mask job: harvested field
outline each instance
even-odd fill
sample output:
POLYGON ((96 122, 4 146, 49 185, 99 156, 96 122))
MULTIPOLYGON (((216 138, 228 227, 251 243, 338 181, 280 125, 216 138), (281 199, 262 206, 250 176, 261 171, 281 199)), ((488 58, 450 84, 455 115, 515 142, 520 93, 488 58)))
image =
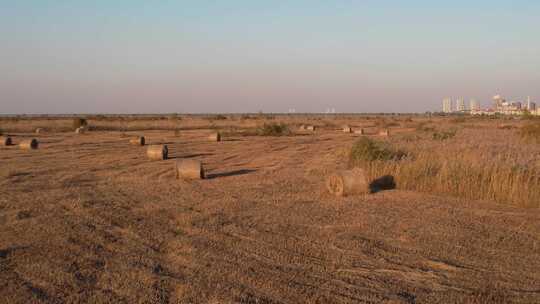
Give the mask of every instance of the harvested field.
MULTIPOLYGON (((540 210, 517 205, 465 199, 404 190, 397 184, 397 190, 381 191, 373 194, 337 197, 327 192, 324 181, 330 174, 347 166, 342 149, 348 149, 358 137, 329 127, 313 133, 280 137, 229 135, 220 143, 208 141, 209 129, 184 130, 177 136, 168 130, 144 132, 147 145, 168 145, 168 160, 150 161, 144 148, 134 149, 123 136, 137 136, 136 131, 92 131, 81 137, 73 132, 39 134, 39 150, 26 154, 15 146, 0 146, 0 300, 7 303, 315 303, 540 303, 540 210), (175 178, 174 165, 178 159, 195 159, 203 162, 206 179, 187 181, 175 178)), ((35 134, 12 134, 18 140, 35 134)), ((364 127, 365 123, 352 123, 353 128, 364 127)))

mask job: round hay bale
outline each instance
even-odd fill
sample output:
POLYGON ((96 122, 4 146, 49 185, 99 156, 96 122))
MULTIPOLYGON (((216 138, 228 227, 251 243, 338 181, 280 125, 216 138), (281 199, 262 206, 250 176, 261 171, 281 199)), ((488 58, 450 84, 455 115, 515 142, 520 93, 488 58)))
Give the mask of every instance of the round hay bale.
POLYGON ((361 129, 357 130, 354 131, 355 134, 364 135, 365 135, 365 131, 362 127, 361 129))
POLYGON ((35 139, 29 139, 31 140, 26 140, 22 141, 19 143, 19 147, 24 150, 31 150, 38 149, 38 141, 35 139))
POLYGON ((209 138, 210 141, 216 142, 220 142, 221 140, 221 134, 219 132, 215 132, 215 133, 210 134, 208 138, 209 138))
POLYGON ((0 145, 4 146, 8 146, 12 145, 12 141, 11 137, 7 136, 3 136, 1 137, 0 138, 0 145))
POLYGON ((312 131, 312 132, 316 130, 316 127, 312 125, 310 125, 306 127, 307 132, 308 131, 312 131))
POLYGON ((390 131, 388 129, 384 129, 384 130, 379 131, 379 135, 382 136, 388 136, 390 135, 390 131))
POLYGON ((43 128, 36 128, 35 133, 38 134, 42 133, 44 131, 43 128))
POLYGON ((353 132, 352 128, 346 125, 342 127, 344 128, 342 129, 344 133, 351 133, 353 132))
POLYGON ((84 127, 80 127, 76 129, 75 132, 77 134, 84 134, 86 132, 86 128, 84 127))
POLYGON ((144 146, 145 144, 145 137, 143 136, 138 136, 140 137, 130 139, 129 143, 133 145, 144 146))
POLYGON ((201 162, 197 160, 189 159, 182 159, 175 162, 175 174, 177 179, 181 178, 184 179, 204 179, 205 177, 204 169, 201 162))
POLYGON ((148 147, 147 151, 147 155, 149 159, 154 160, 166 160, 168 157, 168 149, 167 145, 153 145, 148 147))
POLYGON ((368 181, 364 170, 359 168, 354 169, 341 171, 333 174, 328 177, 326 182, 326 186, 329 192, 337 196, 345 196, 355 194, 363 194, 370 193, 370 189, 368 181))

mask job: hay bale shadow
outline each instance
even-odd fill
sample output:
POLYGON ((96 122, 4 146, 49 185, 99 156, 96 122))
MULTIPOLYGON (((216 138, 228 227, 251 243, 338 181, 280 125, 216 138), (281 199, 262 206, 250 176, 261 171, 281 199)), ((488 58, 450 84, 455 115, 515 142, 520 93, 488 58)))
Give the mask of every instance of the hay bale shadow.
POLYGON ((375 193, 386 190, 391 190, 396 188, 395 178, 391 175, 386 175, 372 181, 369 186, 371 193, 375 193))
POLYGON ((223 139, 220 141, 226 142, 230 142, 245 141, 242 139, 232 139, 228 138, 230 139, 223 139))
POLYGON ((188 154, 189 155, 181 154, 174 154, 172 155, 169 153, 168 159, 183 159, 200 157, 205 156, 211 156, 215 154, 213 153, 206 153, 188 154))
POLYGON ((247 174, 257 171, 258 170, 252 169, 242 169, 240 170, 236 170, 227 172, 219 173, 208 174, 206 175, 206 179, 212 179, 216 178, 225 177, 235 176, 247 174))

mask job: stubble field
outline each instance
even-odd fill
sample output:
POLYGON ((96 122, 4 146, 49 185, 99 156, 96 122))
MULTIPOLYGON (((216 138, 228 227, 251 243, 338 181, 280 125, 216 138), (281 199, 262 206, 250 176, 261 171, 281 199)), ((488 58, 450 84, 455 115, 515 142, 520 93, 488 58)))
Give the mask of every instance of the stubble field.
POLYGON ((326 119, 299 117, 279 120, 295 131, 300 123, 317 124, 316 132, 297 132, 284 136, 261 136, 252 131, 263 124, 275 122, 267 119, 220 119, 211 121, 201 118, 147 122, 89 121, 91 131, 83 135, 69 131, 70 121, 2 121, 0 128, 17 142, 24 138, 38 138, 41 147, 33 151, 24 151, 15 146, 0 146, 0 303, 448 303, 540 303, 540 268, 539 149, 536 143, 522 141, 517 134, 524 123, 489 120, 453 121, 441 118, 394 119, 349 117, 326 119), (328 193, 323 184, 330 173, 355 165, 364 166, 372 179, 385 173, 395 176, 397 188, 366 195, 336 197, 328 193), (351 162, 348 154, 354 142, 363 136, 406 154, 404 159, 351 162), (184 158, 202 160, 208 179, 187 181, 175 180, 174 161, 184 158), (146 147, 129 146, 128 139, 143 134, 148 144, 168 144, 171 159, 153 162, 146 157, 146 147), (365 128, 368 135, 345 134, 339 130, 343 124, 365 128), (215 129, 223 131, 223 142, 210 142, 207 135, 215 129), (388 138, 372 134, 385 127, 392 130, 388 138), (46 127, 46 132, 31 134, 35 127, 46 127), (437 135, 446 132, 455 134, 442 139, 437 135), (457 169, 448 164, 453 160, 460 161, 457 169))

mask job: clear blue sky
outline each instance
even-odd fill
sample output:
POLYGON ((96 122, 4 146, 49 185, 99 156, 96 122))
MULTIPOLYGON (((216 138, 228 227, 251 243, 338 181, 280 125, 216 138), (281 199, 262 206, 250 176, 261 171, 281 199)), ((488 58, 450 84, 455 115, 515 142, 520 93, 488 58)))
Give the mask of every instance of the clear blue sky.
POLYGON ((410 112, 440 109, 442 100, 445 96, 476 98, 486 105, 495 92, 517 100, 530 96, 538 102, 540 97, 540 1, 455 1, 443 4, 432 1, 325 1, 319 0, 275 1, 188 1, 96 0, 92 1, 0 0, 0 113, 90 113, 201 112, 283 112, 291 108, 304 112, 318 112, 330 108, 345 112, 410 112))

